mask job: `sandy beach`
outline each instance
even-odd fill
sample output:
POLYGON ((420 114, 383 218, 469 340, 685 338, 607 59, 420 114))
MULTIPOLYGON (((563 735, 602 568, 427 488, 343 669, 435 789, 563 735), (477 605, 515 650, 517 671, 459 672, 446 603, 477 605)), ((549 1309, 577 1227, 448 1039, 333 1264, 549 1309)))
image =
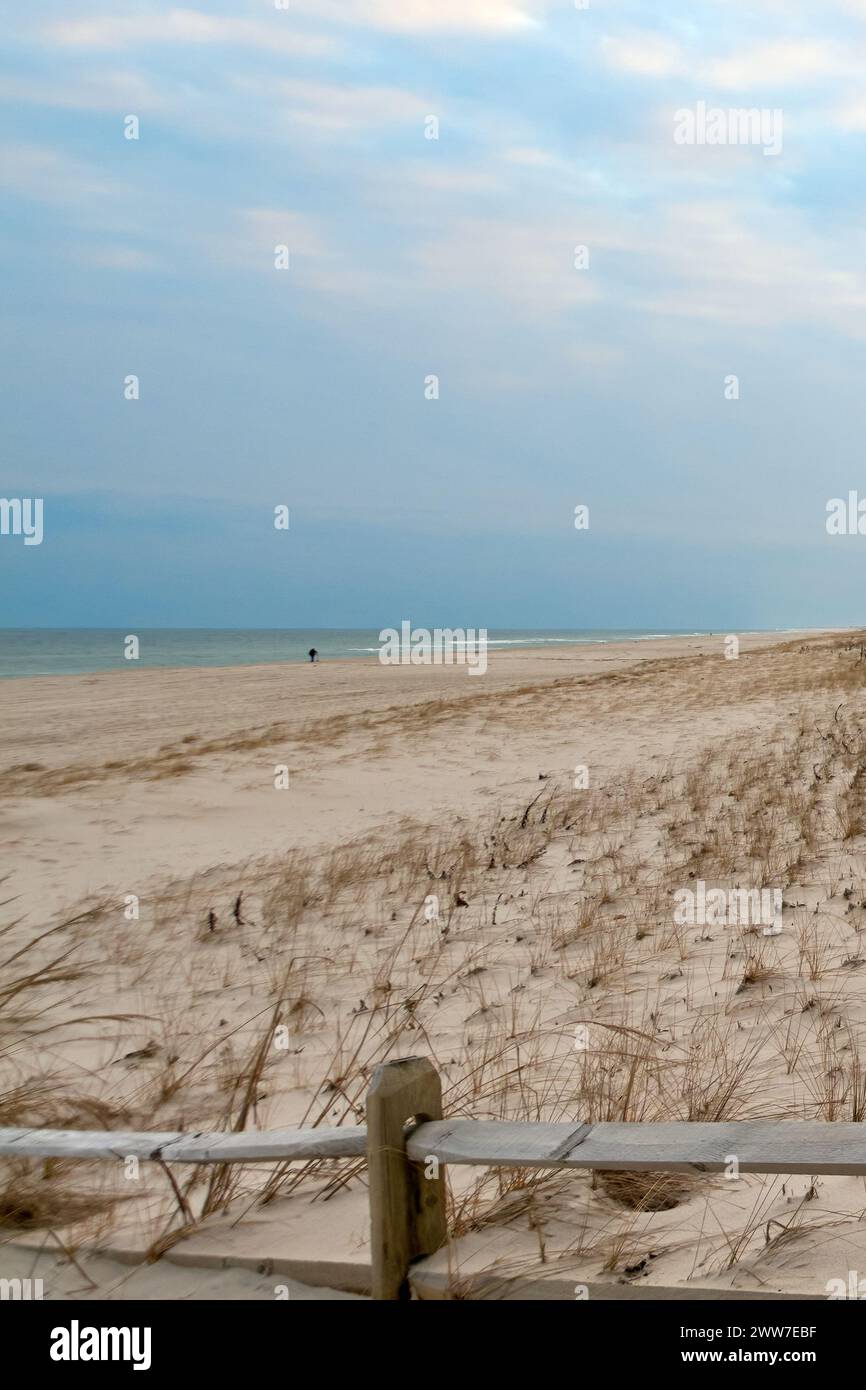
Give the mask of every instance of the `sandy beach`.
MULTIPOLYGON (((446 1114, 519 1119, 862 1119, 866 1110, 858 1047, 866 1011, 859 932, 866 923, 866 793, 859 782, 866 739, 861 633, 793 633, 744 635, 732 661, 721 635, 493 654, 483 679, 459 667, 382 667, 375 661, 34 678, 0 683, 5 940, 4 1123, 152 1129, 357 1123, 373 1066, 388 1056, 431 1055, 446 1081, 446 1114), (780 890, 783 929, 677 923, 673 895, 695 883, 780 890), (577 1030, 589 1028, 593 1045, 576 1049, 577 1030)), ((580 1278, 810 1291, 858 1256, 863 1183, 853 1178, 701 1180, 670 1175, 534 1176, 463 1169, 452 1177, 451 1254, 461 1269, 532 1269, 543 1227, 546 1263, 580 1278)), ((275 1255, 317 1243, 337 1260, 364 1260, 363 1173, 349 1163, 233 1174, 227 1189, 192 1193, 203 1249, 275 1255)), ((6 1175, 6 1189, 27 1194, 29 1217, 6 1217, 16 1237, 55 1223, 143 1250, 172 1240, 176 1214, 164 1180, 144 1173, 134 1188, 85 1164, 40 1186, 26 1166, 6 1175)))
MULTIPOLYGON (((724 660, 724 634, 714 637, 677 638, 490 653, 487 674, 475 679, 461 666, 381 666, 377 660, 209 669, 126 670, 113 674, 29 678, 0 682, 0 758, 5 769, 0 800, 0 835, 8 854, 8 888, 35 923, 91 895, 146 894, 169 880, 302 848, 320 851, 409 817, 433 825, 479 814, 499 799, 518 798, 539 776, 568 777, 576 763, 591 766, 596 786, 631 763, 664 762, 675 750, 700 743, 704 726, 718 734, 735 731, 748 712, 734 707, 729 694, 742 667, 724 660), (273 770, 287 765, 290 787, 276 793, 273 770)), ((742 636, 742 653, 762 652, 796 639, 797 634, 742 636)), ((752 697, 772 695, 770 670, 748 663, 752 697)))

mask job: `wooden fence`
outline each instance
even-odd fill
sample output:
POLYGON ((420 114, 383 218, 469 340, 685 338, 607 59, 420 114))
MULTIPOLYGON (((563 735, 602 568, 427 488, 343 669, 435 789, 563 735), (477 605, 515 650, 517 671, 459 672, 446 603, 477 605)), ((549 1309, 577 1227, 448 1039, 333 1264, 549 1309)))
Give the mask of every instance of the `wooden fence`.
POLYGON ((548 1169, 565 1168, 703 1173, 725 1171, 735 1158, 740 1172, 843 1175, 866 1175, 866 1124, 818 1122, 520 1123, 442 1118, 440 1078, 429 1059, 409 1058, 383 1064, 376 1069, 366 1103, 367 1126, 230 1133, 146 1133, 0 1129, 0 1157, 162 1160, 198 1164, 367 1157, 371 1236, 372 1294, 376 1299, 393 1300, 408 1298, 411 1262, 438 1250, 446 1240, 445 1164, 548 1169))

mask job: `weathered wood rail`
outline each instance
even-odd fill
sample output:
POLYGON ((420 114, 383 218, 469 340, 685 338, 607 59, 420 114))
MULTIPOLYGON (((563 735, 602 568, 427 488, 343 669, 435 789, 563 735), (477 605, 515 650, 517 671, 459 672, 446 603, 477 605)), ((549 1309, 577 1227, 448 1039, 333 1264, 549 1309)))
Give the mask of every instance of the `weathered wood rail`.
POLYGON ((866 1175, 866 1124, 817 1122, 521 1123, 441 1118, 441 1087, 438 1075, 428 1059, 408 1058, 377 1067, 367 1099, 367 1126, 232 1133, 200 1133, 0 1129, 0 1157, 161 1160, 196 1164, 243 1163, 365 1157, 368 1164, 371 1224, 372 1291, 375 1299, 407 1298, 410 1263, 440 1248, 446 1240, 444 1167, 450 1164, 550 1169, 565 1168, 706 1173, 724 1171, 735 1158, 740 1172, 822 1175, 866 1175))

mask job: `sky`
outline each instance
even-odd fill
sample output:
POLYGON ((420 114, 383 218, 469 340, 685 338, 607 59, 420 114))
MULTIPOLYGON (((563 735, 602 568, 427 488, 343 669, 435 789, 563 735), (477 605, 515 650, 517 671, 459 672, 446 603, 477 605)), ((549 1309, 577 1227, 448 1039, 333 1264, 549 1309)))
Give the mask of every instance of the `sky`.
POLYGON ((427 626, 697 628, 837 626, 863 623, 866 535, 827 535, 827 501, 866 488, 866 97, 866 0, 669 0, 661 7, 621 0, 318 0, 223 0, 195 6, 108 0, 3 1, 0 67, 0 259, 3 269, 0 496, 45 499, 42 544, 0 534, 0 626, 382 627, 408 619, 427 626), (770 155, 761 144, 680 144, 675 114, 700 104, 782 112, 783 149, 770 155), (589 507, 589 529, 574 529, 575 506, 589 507), (274 528, 276 506, 290 508, 289 530, 274 528), (124 397, 129 376, 138 377, 138 400, 124 397))

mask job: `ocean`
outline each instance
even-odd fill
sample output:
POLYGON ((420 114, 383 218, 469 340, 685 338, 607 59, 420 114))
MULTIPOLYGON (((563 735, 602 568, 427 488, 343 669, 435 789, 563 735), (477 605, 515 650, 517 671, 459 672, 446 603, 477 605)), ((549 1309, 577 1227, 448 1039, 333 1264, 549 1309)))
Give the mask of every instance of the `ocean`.
MULTIPOLYGON (((306 661, 310 647, 317 648, 321 661, 371 658, 380 650, 379 629, 134 629, 28 629, 0 628, 0 678, 82 674, 146 667, 212 667, 306 661), (139 638, 139 659, 130 661, 124 657, 124 639, 131 634, 139 638)), ((704 635, 700 633, 644 629, 600 630, 575 630, 489 629, 487 649, 591 644, 631 639, 644 640, 667 636, 704 635)))

